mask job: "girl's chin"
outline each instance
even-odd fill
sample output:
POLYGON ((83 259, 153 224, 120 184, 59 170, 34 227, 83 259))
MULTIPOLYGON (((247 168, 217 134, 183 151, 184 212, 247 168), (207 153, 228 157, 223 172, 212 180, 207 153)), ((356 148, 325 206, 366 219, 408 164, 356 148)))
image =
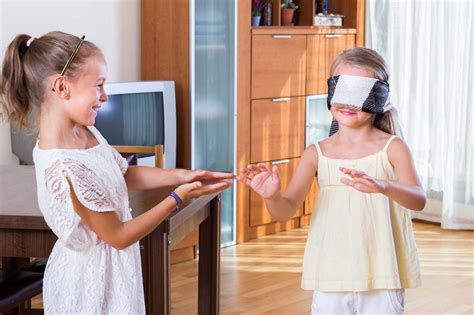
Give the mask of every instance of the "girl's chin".
POLYGON ((349 125, 356 124, 358 121, 358 119, 356 115, 348 116, 343 115, 339 115, 337 118, 337 121, 341 124, 351 124, 349 125))
POLYGON ((351 128, 356 128, 361 126, 362 125, 360 121, 355 119, 350 119, 345 118, 341 119, 337 119, 339 126, 345 126, 351 128))

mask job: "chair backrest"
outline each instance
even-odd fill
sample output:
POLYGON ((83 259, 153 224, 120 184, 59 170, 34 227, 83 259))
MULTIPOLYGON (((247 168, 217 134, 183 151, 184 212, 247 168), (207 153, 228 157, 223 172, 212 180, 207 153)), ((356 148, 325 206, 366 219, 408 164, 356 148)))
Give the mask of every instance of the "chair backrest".
POLYGON ((155 156, 155 167, 159 167, 162 168, 163 166, 163 145, 145 146, 139 146, 119 145, 115 145, 117 146, 113 146, 117 151, 123 155, 132 154, 136 155, 139 154, 154 154, 155 156))

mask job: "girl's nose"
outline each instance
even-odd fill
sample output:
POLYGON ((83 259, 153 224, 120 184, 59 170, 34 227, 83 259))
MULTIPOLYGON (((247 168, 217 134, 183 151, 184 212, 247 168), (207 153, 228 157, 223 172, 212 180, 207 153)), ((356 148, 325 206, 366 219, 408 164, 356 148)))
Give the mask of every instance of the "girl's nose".
POLYGON ((99 102, 106 102, 108 101, 108 97, 106 93, 102 93, 99 100, 101 101, 99 102))

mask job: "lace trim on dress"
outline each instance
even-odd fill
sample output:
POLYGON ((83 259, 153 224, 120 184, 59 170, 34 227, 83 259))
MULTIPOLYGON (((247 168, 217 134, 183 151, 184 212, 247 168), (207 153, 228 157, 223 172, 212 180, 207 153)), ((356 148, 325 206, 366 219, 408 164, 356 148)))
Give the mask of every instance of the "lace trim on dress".
POLYGON ((124 175, 128 168, 128 164, 126 159, 120 155, 120 154, 115 148, 111 147, 111 149, 113 153, 114 158, 119 166, 119 167, 121 171, 124 175))
POLYGON ((50 166, 45 172, 45 186, 47 191, 49 191, 48 198, 49 196, 49 208, 53 210, 52 220, 55 222, 54 226, 55 226, 58 237, 64 235, 66 239, 68 234, 72 232, 73 223, 74 217, 68 212, 68 203, 69 197, 67 183, 61 173, 61 164, 59 160, 50 166))
POLYGON ((74 191, 79 201, 86 207, 94 211, 102 212, 105 211, 115 211, 113 204, 113 199, 109 192, 105 187, 105 184, 100 181, 101 177, 96 175, 95 172, 78 161, 70 159, 65 159, 62 161, 56 161, 50 168, 46 169, 45 178, 46 186, 51 193, 56 209, 70 199, 70 189, 66 177, 70 178, 74 191))

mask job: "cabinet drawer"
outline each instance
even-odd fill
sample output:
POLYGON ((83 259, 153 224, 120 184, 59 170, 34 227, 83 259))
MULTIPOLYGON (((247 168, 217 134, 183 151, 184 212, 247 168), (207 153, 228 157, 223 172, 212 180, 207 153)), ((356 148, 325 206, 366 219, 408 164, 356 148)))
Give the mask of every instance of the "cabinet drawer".
POLYGON ((251 104, 251 163, 262 161, 268 161, 287 158, 299 157, 304 149, 305 115, 305 97, 295 97, 293 98, 253 100, 251 104))
POLYGON ((355 43, 355 35, 331 34, 324 35, 308 35, 307 46, 307 52, 308 56, 307 61, 306 92, 308 95, 319 94, 327 94, 327 80, 330 74, 330 67, 332 63, 339 54, 347 48, 354 47, 355 43))
MULTIPOLYGON (((251 190, 250 197, 250 226, 256 226, 273 222, 276 222, 271 216, 266 208, 263 198, 255 192, 251 190)), ((296 169, 299 158, 295 159, 290 159, 264 163, 270 170, 273 162, 274 163, 278 164, 279 172, 280 173, 281 189, 280 191, 284 191, 292 177, 296 169)), ((302 207, 300 206, 295 213, 294 217, 298 217, 302 215, 302 207)))
POLYGON ((306 35, 254 35, 252 38, 252 84, 251 95, 252 99, 256 99, 305 95, 306 48, 306 35))

